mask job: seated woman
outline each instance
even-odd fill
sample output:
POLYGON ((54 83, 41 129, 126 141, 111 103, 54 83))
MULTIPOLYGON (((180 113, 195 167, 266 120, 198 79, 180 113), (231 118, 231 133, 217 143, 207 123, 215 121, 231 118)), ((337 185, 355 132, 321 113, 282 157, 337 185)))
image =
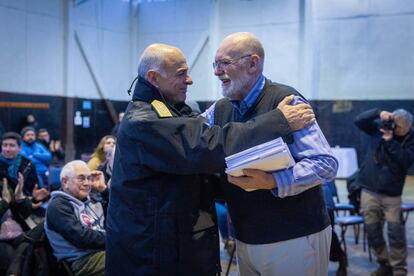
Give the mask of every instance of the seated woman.
POLYGON ((116 139, 114 136, 110 135, 105 135, 100 141, 98 145, 93 153, 91 158, 88 162, 88 166, 90 170, 96 170, 100 164, 106 161, 112 151, 112 149, 116 143, 116 139))

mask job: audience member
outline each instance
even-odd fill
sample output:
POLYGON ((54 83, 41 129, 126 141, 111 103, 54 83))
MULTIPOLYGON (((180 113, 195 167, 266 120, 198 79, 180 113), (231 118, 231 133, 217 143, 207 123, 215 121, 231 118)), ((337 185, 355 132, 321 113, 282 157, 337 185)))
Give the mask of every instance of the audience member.
POLYGON ((25 219, 31 214, 32 206, 32 201, 24 195, 23 190, 24 181, 22 173, 18 173, 18 183, 13 191, 10 186, 9 187, 7 178, 2 178, 0 182, 2 192, 0 200, 0 216, 1 220, 0 237, 0 275, 4 275, 8 268, 12 260, 17 245, 15 242, 16 238, 23 234, 26 231, 30 229, 25 223, 25 219))
POLYGON ((28 159, 20 154, 21 148, 21 138, 19 134, 14 132, 6 132, 2 137, 1 147, 0 162, 0 179, 6 177, 10 186, 14 189, 18 182, 18 172, 22 173, 24 178, 24 187, 23 189, 26 196, 32 195, 33 190, 38 181, 37 179, 37 175, 35 166, 32 161, 28 159))
POLYGON ((104 217, 103 208, 100 202, 96 202, 89 197, 92 186, 97 186, 102 185, 103 177, 103 173, 96 171, 91 171, 88 167, 86 163, 80 160, 76 160, 68 163, 63 167, 60 177, 62 190, 53 192, 46 215, 45 228, 46 233, 52 247, 53 253, 59 261, 64 261, 69 264, 74 275, 104 275, 105 259, 105 240, 104 217))
POLYGON ((98 182, 98 181, 93 182, 92 188, 90 196, 92 198, 96 201, 101 203, 104 209, 104 213, 106 218, 107 209, 109 201, 109 190, 111 181, 113 164, 116 145, 112 149, 110 155, 109 153, 108 158, 102 165, 98 166, 98 170, 104 175, 103 181, 98 182))
POLYGON ((47 200, 49 196, 49 191, 45 188, 38 188, 38 179, 35 166, 30 160, 19 154, 21 148, 20 145, 20 135, 14 132, 8 132, 3 135, 2 139, 0 159, 0 179, 7 178, 9 185, 14 190, 18 182, 18 174, 21 173, 24 179, 24 183, 23 192, 25 196, 30 196, 33 202, 32 207, 32 212, 26 222, 29 226, 31 228, 43 221, 44 213, 44 208, 40 208, 47 200))
POLYGON ((98 166, 97 170, 102 171, 104 175, 105 179, 106 184, 107 183, 109 182, 111 177, 112 177, 113 162, 116 146, 116 144, 106 155, 106 160, 98 166))
POLYGON ((65 157, 65 153, 60 140, 52 140, 50 139, 50 135, 47 129, 45 128, 40 128, 38 132, 38 141, 42 144, 50 151, 52 155, 52 159, 53 163, 59 163, 63 162, 65 157))
POLYGON ((355 120, 355 124, 365 133, 370 136, 370 144, 367 150, 367 154, 358 174, 357 182, 362 187, 361 198, 361 207, 365 220, 365 228, 367 232, 369 244, 372 248, 379 264, 378 269, 371 275, 407 275, 407 246, 405 232, 405 227, 402 221, 401 206, 401 197, 408 168, 414 163, 414 133, 412 129, 413 115, 404 109, 398 109, 391 113, 384 110, 372 109, 359 114, 355 120), (383 234, 384 221, 387 221, 389 247, 388 251, 383 234))
POLYGON ((39 125, 34 115, 33 114, 29 114, 22 118, 20 125, 20 129, 22 129, 29 126, 35 129, 36 130, 38 129, 38 125, 39 125))
POLYGON ((100 164, 104 162, 109 158, 112 151, 112 149, 116 143, 116 137, 111 135, 107 135, 103 137, 102 137, 98 145, 92 155, 90 160, 88 162, 88 167, 92 170, 96 170, 100 164))
POLYGON ((29 126, 22 129, 21 132, 22 139, 21 148, 20 154, 28 159, 35 165, 38 178, 38 186, 41 188, 47 188, 48 178, 47 180, 48 165, 52 158, 51 152, 47 149, 40 143, 36 142, 36 138, 35 129, 29 126))

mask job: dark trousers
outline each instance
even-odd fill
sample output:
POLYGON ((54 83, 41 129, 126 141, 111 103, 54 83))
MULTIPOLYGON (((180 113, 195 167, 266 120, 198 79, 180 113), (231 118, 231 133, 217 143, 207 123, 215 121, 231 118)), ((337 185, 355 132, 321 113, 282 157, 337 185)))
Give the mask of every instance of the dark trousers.
POLYGON ((0 275, 5 275, 8 268, 10 264, 13 257, 13 255, 15 251, 15 246, 13 245, 13 241, 0 241, 0 275))

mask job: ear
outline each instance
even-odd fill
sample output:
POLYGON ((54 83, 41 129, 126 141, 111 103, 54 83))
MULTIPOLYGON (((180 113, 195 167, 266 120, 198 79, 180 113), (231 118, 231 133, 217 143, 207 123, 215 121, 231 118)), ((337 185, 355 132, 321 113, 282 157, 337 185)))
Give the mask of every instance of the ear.
POLYGON ((258 70, 259 65, 260 61, 260 57, 256 54, 253 54, 251 57, 249 65, 249 71, 254 72, 257 70, 258 70))
POLYGON ((68 179, 67 177, 63 177, 61 180, 62 184, 63 184, 63 188, 66 189, 67 189, 67 185, 68 179))
POLYGON ((158 87, 158 74, 157 72, 153 70, 149 70, 147 73, 146 78, 147 76, 147 81, 151 82, 150 83, 156 87, 158 87))

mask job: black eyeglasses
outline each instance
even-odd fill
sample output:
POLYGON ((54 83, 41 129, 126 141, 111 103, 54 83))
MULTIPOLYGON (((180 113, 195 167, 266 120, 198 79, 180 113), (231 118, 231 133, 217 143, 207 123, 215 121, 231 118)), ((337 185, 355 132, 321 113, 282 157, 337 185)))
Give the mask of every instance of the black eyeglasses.
POLYGON ((213 65, 213 69, 215 69, 219 68, 224 69, 231 64, 232 64, 236 61, 247 57, 249 57, 253 54, 247 54, 240 57, 232 59, 225 59, 213 62, 212 65, 213 65))

